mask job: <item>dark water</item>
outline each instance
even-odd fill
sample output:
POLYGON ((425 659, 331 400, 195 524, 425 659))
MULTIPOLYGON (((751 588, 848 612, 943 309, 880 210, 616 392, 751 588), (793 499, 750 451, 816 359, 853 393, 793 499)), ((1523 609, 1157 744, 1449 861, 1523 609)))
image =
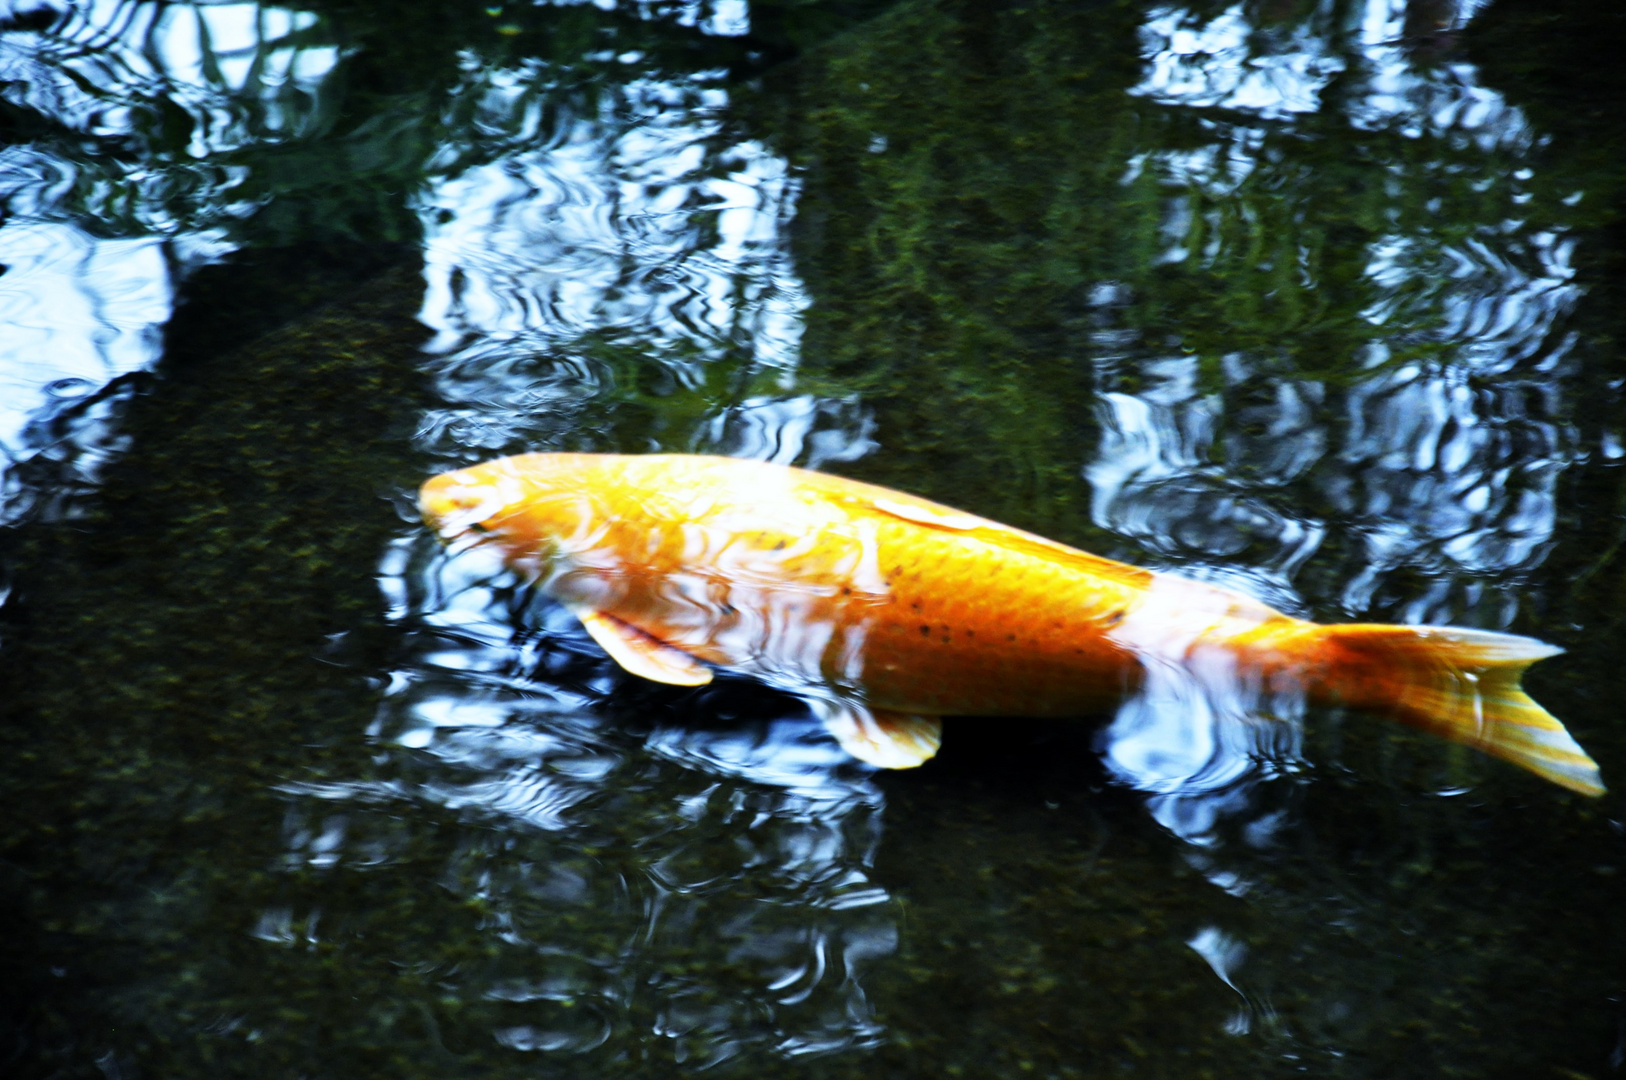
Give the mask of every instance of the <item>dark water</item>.
POLYGON ((1626 843, 1618 794, 1588 801, 1499 763, 1370 717, 1311 709, 1263 763, 1213 718, 1170 707, 1095 723, 950 720, 936 761, 887 775, 851 763, 795 699, 743 678, 682 692, 619 674, 566 613, 518 584, 446 555, 412 518, 409 494, 432 472, 518 450, 702 451, 809 465, 915 492, 1112 556, 1233 585, 1298 615, 1507 628, 1567 647, 1526 682, 1599 762, 1606 783, 1626 788, 1620 652, 1626 506, 1623 16, 1612 3, 1553 0, 1270 0, 1225 4, 806 0, 462 6, 432 3, 20 3, 0 9, 0 523, 1 1075, 22 1077, 729 1076, 1611 1077, 1626 1067, 1626 843))

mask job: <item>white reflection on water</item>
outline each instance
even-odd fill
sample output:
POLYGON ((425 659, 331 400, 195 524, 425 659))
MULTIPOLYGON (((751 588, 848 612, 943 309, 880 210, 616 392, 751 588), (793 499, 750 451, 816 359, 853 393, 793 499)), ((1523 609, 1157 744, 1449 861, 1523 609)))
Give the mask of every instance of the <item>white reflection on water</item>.
POLYGON ((1247 996, 1236 983, 1234 973, 1246 957, 1247 949, 1246 944, 1233 935, 1215 926, 1206 926, 1185 943, 1206 962, 1218 978, 1243 998, 1244 1006, 1226 1022, 1225 1030, 1232 1035, 1246 1034, 1253 1025, 1247 996))
MULTIPOLYGON (((1503 177, 1506 217, 1459 237, 1433 233, 1427 226, 1380 236, 1368 244, 1364 318, 1376 328, 1395 327, 1393 345, 1378 334, 1360 359, 1373 373, 1335 390, 1315 379, 1281 379, 1293 369, 1267 357, 1234 352, 1214 364, 1196 356, 1153 356, 1131 361, 1139 390, 1118 389, 1129 358, 1110 330, 1099 335, 1102 447, 1088 468, 1097 522, 1172 557, 1197 576, 1239 576, 1273 604, 1300 607, 1290 582, 1327 535, 1328 521, 1303 517, 1303 498, 1279 497, 1275 490, 1300 480, 1312 484, 1365 548, 1339 599, 1347 614, 1364 614, 1389 572, 1424 567, 1438 579, 1435 590, 1406 609, 1408 618, 1449 622, 1469 576, 1505 575, 1539 559, 1552 532, 1554 485, 1573 452, 1553 377, 1571 342, 1553 327, 1574 305, 1573 237, 1522 221, 1523 190, 1534 175, 1526 167, 1503 177), (1389 362, 1391 350, 1414 346, 1419 338, 1443 345, 1439 360, 1400 365, 1389 362), (1342 411, 1344 424, 1316 424, 1311 409, 1342 411), (1247 462, 1248 475, 1233 474, 1232 461, 1247 462)), ((1309 19, 1291 28, 1250 29, 1240 5, 1204 25, 1182 9, 1160 9, 1147 23, 1149 70, 1136 92, 1186 107, 1218 104, 1280 116, 1304 111, 1291 103, 1313 101, 1315 79, 1274 78, 1282 100, 1245 106, 1220 94, 1241 79, 1240 70, 1308 49, 1331 58, 1350 46, 1364 61, 1345 107, 1349 122, 1364 128, 1399 123, 1402 135, 1438 140, 1443 167, 1432 158, 1396 161, 1392 184, 1428 183, 1437 168, 1505 170, 1492 150, 1528 147, 1529 125, 1463 63, 1422 69, 1408 60, 1401 39, 1406 5, 1370 0, 1350 45, 1340 28, 1309 19)), ((1187 258, 1197 224, 1191 201, 1197 198, 1233 220, 1248 218, 1246 182, 1272 183, 1274 167, 1263 159, 1261 128, 1215 124, 1213 144, 1145 161, 1179 195, 1168 222, 1173 252, 1187 258)), ((1213 263, 1228 239, 1222 227, 1211 227, 1202 262, 1213 263)), ((1105 310, 1128 301, 1109 286, 1096 290, 1105 310)), ((1505 625, 1513 611, 1492 606, 1492 625, 1505 625)), ((1452 26, 1461 27, 1472 11, 1459 5, 1452 26)), ((1289 63, 1278 74, 1316 67, 1289 63)))
POLYGON ((340 59, 338 47, 309 39, 316 14, 248 3, 200 5, 90 0, 69 6, 50 30, 0 33, 0 93, 12 105, 37 114, 107 151, 89 154, 76 140, 38 140, 0 147, 0 208, 8 219, 0 234, 0 320, 7 328, 0 342, 0 523, 11 523, 27 512, 73 512, 32 504, 13 467, 24 460, 50 461, 56 473, 49 486, 57 497, 95 483, 100 467, 121 446, 108 423, 116 402, 97 395, 112 379, 151 367, 161 355, 161 329, 171 316, 173 277, 229 251, 220 223, 252 213, 256 205, 233 193, 248 176, 246 166, 221 160, 229 152, 306 135, 320 119, 322 84, 340 59), (186 117, 184 143, 154 117, 167 109, 186 117))
POLYGON ((827 463, 856 460, 879 446, 871 436, 876 424, 857 398, 833 398, 803 395, 785 398, 752 398, 718 412, 703 430, 700 445, 724 455, 817 469, 827 463))
MULTIPOLYGON (((860 981, 866 964, 896 950, 895 902, 870 876, 882 816, 881 794, 804 705, 783 697, 736 718, 708 707, 695 717, 627 714, 630 686, 561 606, 513 603, 513 583, 476 548, 414 568, 405 546, 390 556, 383 579, 397 613, 437 630, 396 673, 376 731, 469 773, 462 781, 426 783, 418 797, 550 832, 568 847, 633 844, 632 859, 588 873, 578 889, 605 909, 620 950, 598 954, 579 936, 578 981, 567 988, 616 1030, 652 1011, 651 1032, 626 1032, 632 1042, 665 1044, 672 1061, 703 1066, 750 1050, 795 1056, 873 1045, 882 1033, 860 981), (492 749, 511 743, 524 752, 508 761, 492 749), (699 949, 703 965, 671 960, 699 949)), ((785 235, 797 190, 784 161, 755 142, 726 139, 723 90, 704 75, 686 82, 637 81, 547 134, 522 88, 542 72, 471 70, 467 89, 492 130, 527 134, 514 151, 436 182, 423 200, 429 285, 422 317, 437 333, 432 369, 445 405, 426 416, 419 444, 456 460, 578 441, 603 422, 601 410, 657 371, 668 381, 663 393, 700 395, 688 429, 662 432, 663 446, 813 466, 860 457, 874 446, 870 413, 859 401, 796 392, 794 382, 806 298, 785 235), (721 367, 736 388, 719 393, 708 388, 721 367)), ((540 1051, 584 1050, 592 1039, 530 1020, 498 1030, 505 1045, 540 1051)), ((736 632, 818 655, 821 630, 788 612, 736 632)), ((781 656, 779 668, 807 666, 781 656)))
POLYGON ((1264 411, 1269 423, 1255 445, 1222 447, 1248 461, 1256 481, 1246 485, 1230 477, 1215 451, 1225 407, 1223 395, 1198 388, 1199 358, 1181 356, 1150 360, 1139 365, 1144 388, 1137 394, 1108 390, 1098 395, 1097 413, 1103 433, 1101 449, 1084 471, 1093 488, 1092 513, 1096 522, 1135 539, 1153 551, 1181 558, 1181 572, 1237 588, 1289 612, 1303 606, 1290 584, 1296 572, 1318 547, 1326 530, 1323 523, 1303 519, 1259 493, 1284 484, 1310 467, 1323 452, 1326 433, 1313 414, 1321 390, 1313 384, 1277 383, 1274 401, 1264 411))
MULTIPOLYGON (((760 363, 783 368, 794 364, 804 298, 779 234, 795 197, 784 161, 753 142, 738 143, 723 157, 709 159, 707 143, 719 136, 726 91, 641 81, 625 88, 620 108, 634 114, 580 117, 546 147, 525 151, 436 182, 423 200, 429 287, 422 317, 439 335, 436 347, 442 350, 472 335, 512 338, 526 333, 567 340, 588 330, 623 327, 645 330, 649 348, 665 353, 684 343, 705 357, 744 333, 760 363)), ((488 73, 494 98, 527 72, 488 73)))
POLYGON ((1144 673, 1142 684, 1121 706, 1099 740, 1108 770, 1148 794, 1147 807, 1160 824, 1197 845, 1212 844, 1219 819, 1255 811, 1255 789, 1262 782, 1300 768, 1305 692, 1299 685, 1263 685, 1257 673, 1240 666, 1232 650, 1203 647, 1199 639, 1208 626, 1189 612, 1190 592, 1166 577, 1153 582, 1143 602, 1113 630, 1111 637, 1138 656, 1144 673))
MULTIPOLYGON (((896 949, 895 903, 871 877, 883 809, 880 793, 808 712, 791 699, 751 707, 750 716, 679 718, 666 706, 628 706, 628 685, 566 611, 521 589, 482 546, 446 555, 419 534, 391 547, 380 577, 399 614, 422 628, 386 688, 372 734, 415 762, 413 783, 301 786, 296 793, 360 807, 400 800, 492 824, 533 856, 503 855, 499 871, 479 844, 459 852, 445 876, 449 888, 475 890, 488 911, 502 978, 463 983, 461 994, 507 1001, 520 1011, 493 1032, 503 1046, 548 1053, 588 1052, 612 1038, 661 1045, 674 1061, 705 1066, 748 1051, 795 1055, 874 1045, 882 1032, 859 980, 866 964, 896 949), (636 1017, 652 1017, 651 1031, 636 1030, 636 1017)), ((306 801, 296 805, 287 843, 292 857, 316 865, 321 824, 306 801)), ((362 861, 377 857, 362 836, 346 843, 362 861)))
MULTIPOLYGON (((148 134, 148 113, 158 93, 190 114, 194 124, 184 153, 195 160, 273 137, 292 137, 305 133, 316 118, 316 94, 340 57, 336 46, 299 38, 319 21, 314 13, 249 3, 207 4, 130 3, 126 0, 91 0, 66 7, 63 20, 47 33, 10 33, 0 36, 0 71, 19 81, 7 87, 13 100, 75 129, 99 137, 148 134), (253 99, 259 108, 244 108, 253 99)), ((164 147, 144 167, 161 162, 185 166, 164 147)))
MULTIPOLYGON (((1163 104, 1233 110, 1276 121, 1320 112, 1322 92, 1334 77, 1356 67, 1356 79, 1341 107, 1354 125, 1369 129, 1393 126, 1409 137, 1452 132, 1471 139, 1484 149, 1507 144, 1527 145, 1532 133, 1522 114, 1496 92, 1479 84, 1474 66, 1457 61, 1421 71, 1408 55, 1407 0, 1365 0, 1354 23, 1340 23, 1335 9, 1327 4, 1303 18, 1276 22, 1255 21, 1240 2, 1207 20, 1191 9, 1172 5, 1150 10, 1140 32, 1147 71, 1129 92, 1163 104)), ((1473 0, 1450 3, 1447 22, 1426 27, 1428 33, 1449 34, 1464 28, 1481 5, 1473 0)))
POLYGON ((867 411, 856 402, 793 393, 807 295, 793 264, 786 231, 798 190, 785 160, 753 140, 731 139, 724 126, 728 92, 706 73, 679 80, 634 80, 610 90, 596 103, 543 116, 529 88, 549 75, 542 66, 489 70, 472 62, 461 94, 489 131, 513 139, 517 148, 466 170, 455 167, 464 150, 450 145, 441 152, 447 171, 422 198, 428 285, 422 319, 437 332, 431 351, 445 354, 432 365, 445 406, 430 412, 423 425, 422 445, 466 461, 498 451, 554 447, 604 424, 597 413, 640 393, 697 395, 705 403, 690 429, 663 433, 665 447, 708 450, 813 464, 862 456, 873 445, 867 411))
POLYGON ((1130 93, 1168 103, 1229 108, 1254 112, 1268 118, 1318 110, 1320 90, 1346 66, 1342 58, 1328 49, 1326 40, 1311 20, 1297 24, 1272 50, 1255 53, 1252 44, 1253 29, 1240 3, 1203 24, 1189 10, 1176 7, 1153 9, 1142 28, 1143 47, 1149 61, 1147 74, 1130 93))
POLYGON ((160 243, 150 239, 94 239, 68 224, 20 223, 0 226, 0 324, 6 328, 0 336, 0 525, 12 523, 30 508, 10 466, 42 454, 60 461, 77 484, 93 484, 103 463, 123 445, 104 410, 82 411, 79 406, 116 377, 151 366, 161 351, 160 329, 169 317, 171 302, 169 275, 160 243))
MULTIPOLYGON (((1091 297, 1102 317, 1095 335, 1100 444, 1083 471, 1093 487, 1093 519, 1185 574, 1237 587, 1291 613, 1308 610, 1298 579, 1311 560, 1338 561, 1336 595, 1310 598, 1349 617, 1506 627, 1515 616, 1517 574, 1541 561, 1552 538, 1558 477, 1578 453, 1567 416, 1564 363, 1573 338, 1558 328, 1579 297, 1572 266, 1574 241, 1560 225, 1531 219, 1533 129, 1463 61, 1417 59, 1420 37, 1460 31, 1479 5, 1444 5, 1439 25, 1410 27, 1404 0, 1366 0, 1346 19, 1326 5, 1303 17, 1273 22, 1241 3, 1209 17, 1175 5, 1153 10, 1143 24, 1144 76, 1130 92, 1162 106, 1197 110, 1205 143, 1141 155, 1124 181, 1155 175, 1166 194, 1162 262, 1237 274, 1240 253, 1260 249, 1262 232, 1291 230, 1267 258, 1292 259, 1298 286, 1312 299, 1333 238, 1297 215, 1261 222, 1269 202, 1307 177, 1284 142, 1334 123, 1401 136, 1382 146, 1384 197, 1369 205, 1380 225, 1360 253, 1357 353, 1333 359, 1336 377, 1304 376, 1297 359, 1260 348, 1212 356, 1141 341, 1118 318, 1136 300, 1120 283, 1100 282, 1091 297), (1418 188, 1478 199, 1482 208, 1461 222, 1440 201, 1415 197, 1418 188), (1341 80, 1335 106, 1321 96, 1334 75, 1341 80)), ((1180 835, 1205 843, 1222 816, 1247 813, 1260 762, 1296 760, 1297 709, 1280 709, 1291 733, 1282 746, 1264 754, 1249 720, 1258 705, 1232 677, 1159 676, 1155 666, 1144 692, 1123 707, 1106 740, 1107 760, 1122 778, 1152 793, 1152 811, 1180 835)), ((1260 277, 1260 290, 1278 288, 1281 278, 1260 277)))

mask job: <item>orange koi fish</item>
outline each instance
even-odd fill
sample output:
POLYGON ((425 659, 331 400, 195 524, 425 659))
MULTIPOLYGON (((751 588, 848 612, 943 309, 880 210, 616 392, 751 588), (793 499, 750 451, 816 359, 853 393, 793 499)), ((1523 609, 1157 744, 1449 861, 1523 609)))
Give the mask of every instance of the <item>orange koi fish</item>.
POLYGON ((1152 664, 1227 671, 1263 696, 1297 693, 1310 701, 1378 712, 1522 766, 1567 788, 1595 797, 1604 791, 1596 765, 1556 720, 1521 690, 1520 675, 1529 664, 1562 651, 1533 639, 1472 629, 1371 624, 1322 625, 1291 617, 1237 592, 1108 560, 977 516, 882 487, 785 466, 708 456, 540 453, 505 458, 434 477, 420 491, 423 517, 445 540, 497 546, 505 562, 569 608, 613 660, 633 674, 664 683, 697 687, 713 679, 712 665, 757 675, 807 695, 847 751, 872 764, 894 768, 916 766, 937 752, 941 717, 950 715, 1065 716, 1102 712, 1138 689, 1152 664))

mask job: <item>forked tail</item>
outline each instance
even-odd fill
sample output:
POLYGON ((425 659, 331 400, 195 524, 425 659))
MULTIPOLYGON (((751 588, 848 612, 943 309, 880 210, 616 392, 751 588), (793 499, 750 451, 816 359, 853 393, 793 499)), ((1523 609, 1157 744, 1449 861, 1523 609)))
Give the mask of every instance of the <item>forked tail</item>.
POLYGON ((1524 692, 1519 679, 1529 664, 1564 651, 1531 638, 1462 628, 1369 624, 1321 626, 1325 663, 1320 672, 1321 688, 1335 701, 1386 712, 1405 722, 1521 766, 1564 787, 1593 797, 1605 793, 1597 766, 1557 720, 1524 692))

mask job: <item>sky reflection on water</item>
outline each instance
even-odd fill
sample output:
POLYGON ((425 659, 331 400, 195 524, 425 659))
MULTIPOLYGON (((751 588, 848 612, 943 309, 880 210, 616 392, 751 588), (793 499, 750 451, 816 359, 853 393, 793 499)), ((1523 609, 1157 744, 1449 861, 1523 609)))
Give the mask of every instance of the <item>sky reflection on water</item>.
MULTIPOLYGON (((1295 580, 1333 528, 1354 541, 1335 602, 1348 617, 1387 612, 1380 595, 1391 572, 1426 570, 1432 583, 1389 617, 1507 627, 1517 614, 1515 573, 1537 563, 1551 539, 1557 478, 1575 454, 1562 391, 1567 338, 1553 329, 1576 304, 1571 240, 1560 223, 1525 221, 1530 170, 1518 169, 1489 192, 1501 207, 1467 235, 1400 220, 1369 243, 1361 283, 1369 343, 1336 378, 1306 377, 1278 357, 1252 349, 1213 358, 1114 348, 1114 324, 1139 298, 1116 282, 1097 285, 1097 445, 1086 460, 1096 523, 1186 573, 1243 589, 1292 612, 1310 608, 1295 580)), ((726 182, 703 177, 737 165, 695 145, 709 130, 661 118, 660 136, 570 135, 560 152, 532 156, 446 187, 431 201, 431 295, 425 316, 459 352, 441 368, 453 399, 471 407, 431 421, 431 447, 465 461, 496 450, 608 448, 582 418, 537 420, 534 354, 570 354, 572 339, 608 330, 633 336, 685 386, 704 385, 701 366, 731 359, 790 388, 797 368, 797 316, 807 302, 789 254, 796 191, 782 162, 752 145, 726 182), (536 266, 521 279, 483 270, 493 221, 503 222, 503 266, 536 266), (659 276, 627 275, 626 253, 658 254, 659 276), (666 177, 656 200, 628 185, 627 174, 666 177)), ((1319 94, 1347 65, 1346 30, 1314 19, 1257 35, 1239 5, 1207 24, 1178 9, 1152 12, 1146 25, 1147 72, 1132 93, 1174 108, 1213 109, 1208 146, 1138 154, 1129 176, 1150 171, 1167 189, 1162 262, 1219 266, 1248 246, 1257 192, 1281 189, 1296 168, 1275 150, 1301 116, 1326 125, 1319 94)), ((1259 798, 1258 785, 1303 769, 1303 702, 1260 703, 1223 672, 1195 678, 1176 665, 1127 702, 1100 736, 1100 752, 1117 779, 1148 792, 1149 809, 1162 825, 1199 846, 1216 844, 1224 818, 1261 850, 1286 822, 1276 800, 1259 798)), ((1433 184, 1438 171, 1480 173, 1491 156, 1528 154, 1535 139, 1527 121, 1460 63, 1419 71, 1399 44, 1403 11, 1373 2, 1355 33, 1361 73, 1341 97, 1346 124, 1432 144, 1390 170, 1391 199, 1400 206, 1408 183, 1433 184)), ((665 436, 660 445, 820 464, 772 429, 784 406, 759 416, 764 433, 747 445, 707 440, 716 427, 665 436)), ((1192 945, 1233 988, 1246 951, 1211 926, 1192 945)), ((583 402, 583 386, 604 394, 614 377, 574 356, 561 397, 583 402)), ((866 426, 845 436, 835 461, 887 443, 866 426)), ((1226 892, 1247 893, 1248 879, 1223 861, 1208 872, 1226 892)), ((1315 289, 1316 262, 1300 251, 1303 288, 1315 289)), ((715 770, 722 759, 702 751, 691 762, 715 770)), ((803 746, 819 736, 803 727, 786 742, 803 746)))
MULTIPOLYGON (((478 548, 452 558, 423 556, 421 536, 403 537, 386 563, 386 589, 420 624, 409 661, 391 675, 372 734, 385 741, 433 755, 442 764, 420 789, 391 796, 419 800, 505 827, 550 834, 549 847, 572 868, 561 882, 557 865, 537 862, 492 883, 472 867, 453 868, 455 881, 475 883, 493 904, 509 964, 523 970, 567 962, 575 980, 541 979, 548 992, 513 997, 506 982, 482 992, 509 1000, 591 1002, 598 1020, 587 1025, 573 1012, 569 1032, 550 1026, 546 1010, 495 1033, 506 1046, 541 1051, 587 1051, 611 1037, 634 1038, 632 1014, 655 1014, 654 1036, 669 1043, 674 1061, 704 1066, 752 1049, 796 1055, 873 1045, 882 1030, 859 980, 865 966, 896 948, 896 905, 871 877, 884 803, 877 788, 824 733, 822 725, 789 697, 731 719, 645 720, 614 703, 628 686, 567 612, 522 590, 478 548), (537 895, 593 912, 597 932, 560 936, 542 911, 508 913, 505 905, 533 906, 537 895), (698 953, 682 966, 694 976, 661 975, 677 957, 698 953)), ((730 712, 727 689, 712 704, 730 712)), ((315 793, 347 801, 347 793, 330 789, 315 793)))
POLYGON ((248 3, 194 6, 97 0, 64 8, 50 32, 0 32, 0 76, 8 105, 37 112, 76 138, 118 148, 102 156, 36 139, 0 144, 0 266, 0 313, 9 329, 0 351, 0 523, 57 502, 20 491, 11 466, 41 455, 61 461, 54 484, 90 486, 110 447, 94 426, 77 422, 66 399, 84 398, 126 375, 152 368, 163 354, 162 329, 171 316, 174 279, 232 249, 219 223, 254 214, 256 201, 236 196, 248 170, 229 161, 233 150, 308 137, 320 124, 320 87, 338 62, 338 47, 309 38, 316 14, 248 3))
MULTIPOLYGON (((430 351, 451 353, 435 365, 442 393, 452 405, 425 420, 431 446, 443 454, 456 447, 469 459, 495 450, 552 446, 592 423, 570 411, 592 407, 592 397, 615 397, 618 378, 648 381, 653 373, 619 371, 602 356, 604 346, 638 359, 681 388, 705 387, 708 364, 742 365, 755 385, 789 387, 796 366, 804 295, 783 234, 793 212, 795 188, 785 161, 751 140, 728 146, 721 120, 729 93, 704 76, 684 84, 639 81, 619 88, 594 116, 560 121, 541 149, 526 148, 436 182, 423 201, 429 285, 423 318, 438 333, 430 351)), ((538 104, 503 92, 523 73, 479 71, 468 90, 485 122, 499 130, 526 129, 538 104)), ((836 401, 813 405, 813 413, 839 417, 849 411, 836 401)), ((666 440, 702 442, 710 432, 670 432, 666 440)), ((753 398, 757 426, 773 414, 766 399, 753 398)), ((727 422, 714 411, 698 423, 727 422)))
MULTIPOLYGON (((1474 615, 1484 626, 1507 626, 1517 610, 1508 594, 1476 610, 1481 578, 1509 582, 1509 573, 1532 565, 1551 537, 1556 479, 1574 455, 1574 433, 1565 422, 1565 358, 1574 337, 1553 331, 1579 298, 1571 261, 1575 242, 1560 223, 1526 220, 1533 170, 1524 166, 1497 177, 1505 152, 1528 153, 1535 140, 1527 121, 1462 62, 1418 70, 1404 51, 1405 6, 1370 0, 1356 35, 1364 71, 1340 96, 1340 110, 1353 126, 1431 143, 1427 157, 1402 149, 1387 169, 1385 217, 1400 225, 1410 185, 1433 185, 1439 175, 1467 175, 1499 204, 1469 231, 1418 220, 1367 244, 1362 317, 1375 329, 1366 347, 1334 381, 1305 376, 1274 356, 1238 351, 1218 358, 1114 355, 1113 311, 1134 301, 1112 286, 1098 290, 1105 319, 1096 360, 1102 444, 1089 466, 1097 523, 1176 560, 1185 572, 1247 579, 1271 601, 1295 609, 1292 578, 1323 541, 1329 522, 1302 514, 1311 485, 1363 549, 1346 567, 1340 605, 1349 617, 1368 614, 1385 576, 1397 568, 1426 568, 1435 579, 1428 595, 1411 600, 1398 621, 1448 622, 1474 615), (1126 377, 1150 389, 1128 394, 1118 388, 1126 377)), ((1318 91, 1344 64, 1338 29, 1313 20, 1256 34, 1239 4, 1207 23, 1183 9, 1162 9, 1147 23, 1148 72, 1134 92, 1174 106, 1255 112, 1279 125, 1238 131, 1216 118, 1209 146, 1138 157, 1136 168, 1156 170, 1174 196, 1164 223, 1174 243, 1162 258, 1216 266, 1249 244, 1257 192, 1279 190, 1293 172, 1277 147, 1309 113, 1318 127, 1337 121, 1318 106, 1318 91)), ((1300 273, 1313 288, 1317 262, 1302 248, 1300 273)), ((1452 26, 1465 24, 1472 10, 1461 8, 1452 26)))

